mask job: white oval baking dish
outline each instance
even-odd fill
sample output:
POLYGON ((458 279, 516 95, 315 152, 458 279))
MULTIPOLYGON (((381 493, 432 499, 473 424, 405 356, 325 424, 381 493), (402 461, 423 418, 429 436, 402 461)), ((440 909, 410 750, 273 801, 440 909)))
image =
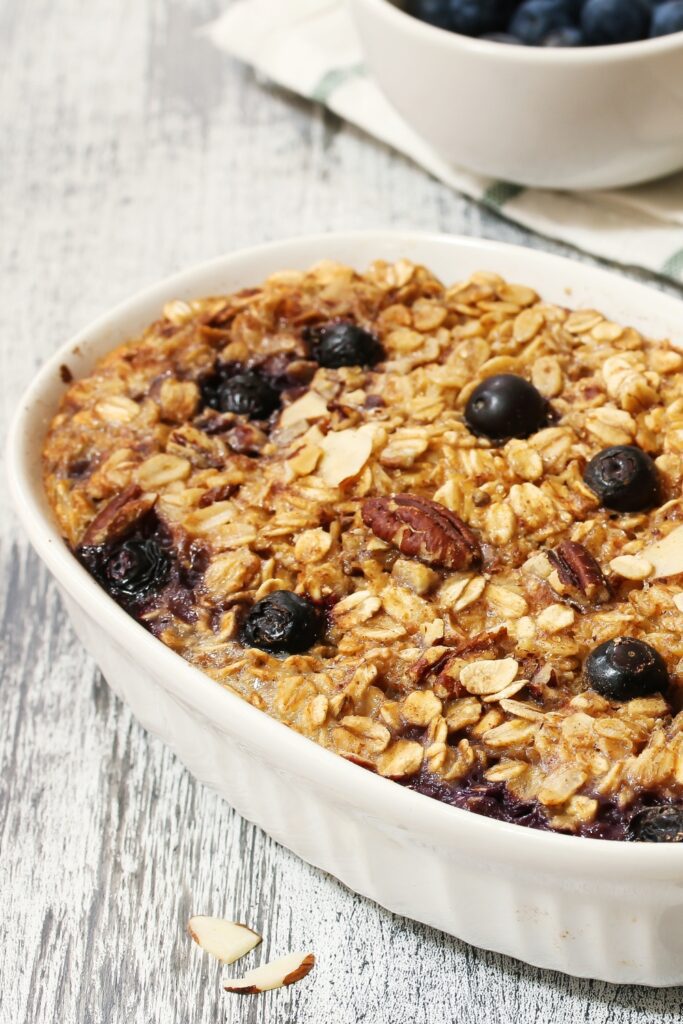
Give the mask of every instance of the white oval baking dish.
POLYGON ((303 268, 324 257, 363 267, 376 258, 407 258, 424 263, 449 282, 483 267, 536 287, 545 298, 575 306, 594 306, 653 335, 669 335, 683 342, 683 303, 631 281, 560 258, 492 242, 406 232, 362 232, 295 239, 231 254, 173 277, 149 289, 98 320, 57 352, 24 394, 9 437, 9 475, 17 509, 35 549, 56 578, 77 633, 116 693, 127 702, 141 723, 168 743, 197 778, 213 786, 242 814, 291 850, 385 907, 487 948, 548 968, 607 981, 665 986, 683 983, 683 847, 614 843, 538 832, 449 807, 376 776, 319 747, 232 695, 152 637, 108 597, 70 554, 52 520, 41 487, 40 452, 45 429, 63 390, 59 367, 67 365, 75 377, 86 373, 99 356, 155 319, 165 301, 228 291, 259 282, 269 273, 287 267, 303 268))

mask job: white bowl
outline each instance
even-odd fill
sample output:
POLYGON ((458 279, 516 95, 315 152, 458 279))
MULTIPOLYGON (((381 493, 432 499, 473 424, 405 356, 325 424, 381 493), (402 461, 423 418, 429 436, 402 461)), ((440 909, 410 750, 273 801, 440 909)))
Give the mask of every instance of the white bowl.
POLYGON ((484 175, 524 185, 577 190, 620 187, 662 176, 683 167, 683 32, 653 40, 610 46, 570 49, 516 46, 469 38, 423 23, 401 10, 397 0, 352 0, 361 41, 369 68, 390 101, 409 124, 451 163, 484 175))
POLYGON ((77 633, 116 693, 124 699, 142 724, 169 743, 193 774, 219 791, 239 812, 293 851, 384 906, 478 945, 548 968, 610 981, 665 985, 683 984, 683 847, 618 843, 539 832, 489 819, 442 804, 370 773, 317 746, 231 694, 151 636, 108 597, 71 555, 54 524, 41 486, 41 448, 45 430, 64 389, 59 368, 65 363, 77 377, 89 371, 98 357, 151 322, 167 300, 219 293, 260 282, 267 274, 282 268, 304 268, 325 257, 363 268, 376 258, 408 258, 427 265, 449 282, 483 267, 536 287, 545 298, 569 304, 594 306, 655 336, 683 333, 683 303, 633 282, 562 259, 496 243, 411 233, 362 232, 297 239, 232 254, 176 276, 147 290, 98 320, 55 354, 23 396, 9 439, 9 473, 16 506, 35 549, 56 578, 77 633))

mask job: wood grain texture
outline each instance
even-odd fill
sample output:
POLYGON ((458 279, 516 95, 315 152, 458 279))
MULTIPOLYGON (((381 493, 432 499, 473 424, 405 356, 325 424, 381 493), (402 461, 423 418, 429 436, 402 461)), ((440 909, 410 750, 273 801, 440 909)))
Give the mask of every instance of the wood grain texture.
MULTIPOLYGON (((234 1024, 432 1024, 437 1021, 626 1024, 680 1019, 681 992, 621 988, 548 974, 470 947, 381 910, 275 845, 192 778, 161 744, 147 736, 110 692, 70 631, 55 588, 29 549, 1 491, 0 860, 0 1022, 36 1024, 205 1024, 223 1019, 234 1024), (319 959, 313 975, 296 987, 259 997, 228 996, 219 989, 219 968, 192 945, 183 930, 190 912, 226 914, 262 930, 266 940, 248 964, 298 948, 314 949, 319 959)), ((0 375, 3 427, 22 389, 43 359, 74 330, 127 294, 185 265, 260 240, 321 229, 395 225, 484 235, 561 251, 565 248, 536 238, 450 192, 398 157, 310 106, 254 80, 251 72, 220 57, 193 32, 230 0, 58 0, 2 0, 0 6, 0 375)))

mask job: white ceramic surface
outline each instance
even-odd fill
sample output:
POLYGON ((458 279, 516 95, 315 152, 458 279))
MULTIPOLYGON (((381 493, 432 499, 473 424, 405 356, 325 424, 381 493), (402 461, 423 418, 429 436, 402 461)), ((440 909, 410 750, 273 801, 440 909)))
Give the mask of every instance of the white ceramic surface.
POLYGON ((683 32, 658 39, 605 47, 558 49, 507 45, 464 37, 421 22, 400 10, 400 0, 351 0, 368 66, 390 101, 414 129, 446 159, 471 171, 524 185, 577 190, 621 187, 665 175, 683 167, 683 32))
POLYGON ((541 253, 491 242, 407 233, 367 232, 296 239, 233 254, 176 276, 148 290, 98 320, 55 354, 23 397, 9 437, 8 468, 15 504, 35 549, 57 579, 78 635, 111 685, 148 729, 166 740, 193 773, 219 791, 238 811, 293 851, 389 909, 432 925, 474 944, 575 975, 661 986, 683 983, 683 847, 615 843, 537 832, 445 806, 370 773, 313 744, 224 690, 146 632, 107 596, 70 554, 52 522, 40 481, 40 450, 45 428, 64 388, 58 368, 66 363, 76 377, 87 372, 99 356, 155 319, 165 301, 227 291, 259 282, 268 273, 287 267, 304 268, 321 258, 337 259, 362 268, 376 258, 409 258, 428 265, 445 280, 454 281, 479 268, 497 271, 512 280, 534 285, 546 298, 574 306, 592 305, 655 336, 669 335, 683 342, 683 305, 676 300, 613 275, 541 253))

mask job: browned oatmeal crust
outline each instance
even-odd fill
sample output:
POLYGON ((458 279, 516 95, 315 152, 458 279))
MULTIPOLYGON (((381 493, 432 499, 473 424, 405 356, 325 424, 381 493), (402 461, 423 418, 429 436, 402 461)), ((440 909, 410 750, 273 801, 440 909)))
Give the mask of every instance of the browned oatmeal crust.
POLYGON ((651 341, 592 310, 571 311, 545 302, 531 289, 482 272, 450 288, 406 260, 390 265, 376 262, 363 275, 331 262, 270 277, 262 286, 227 296, 169 303, 157 323, 101 360, 88 378, 69 384, 44 445, 44 480, 50 503, 70 547, 111 545, 152 520, 175 562, 164 587, 133 611, 161 640, 232 691, 324 746, 393 779, 474 810, 517 818, 537 826, 621 837, 617 817, 651 801, 680 801, 683 790, 683 716, 678 712, 683 652, 683 583, 650 564, 645 550, 683 521, 683 357, 666 341, 651 341), (551 402, 552 420, 530 437, 495 446, 467 430, 462 411, 476 384, 499 372, 524 376, 551 402), (669 693, 622 702, 609 701, 585 686, 582 663, 596 644, 624 635, 645 639, 663 655, 673 682, 669 693), (241 644, 239 631, 246 609, 276 590, 292 590, 316 603, 328 616, 325 637, 305 654, 277 657, 241 644), (637 445, 656 460, 662 500, 653 511, 624 515, 604 510, 582 479, 587 460, 609 445, 637 445), (202 390, 217 366, 253 367, 278 385, 282 405, 266 423, 204 407, 202 390), (387 358, 372 369, 319 367, 312 359, 303 329, 338 318, 350 320, 378 334, 387 358))

